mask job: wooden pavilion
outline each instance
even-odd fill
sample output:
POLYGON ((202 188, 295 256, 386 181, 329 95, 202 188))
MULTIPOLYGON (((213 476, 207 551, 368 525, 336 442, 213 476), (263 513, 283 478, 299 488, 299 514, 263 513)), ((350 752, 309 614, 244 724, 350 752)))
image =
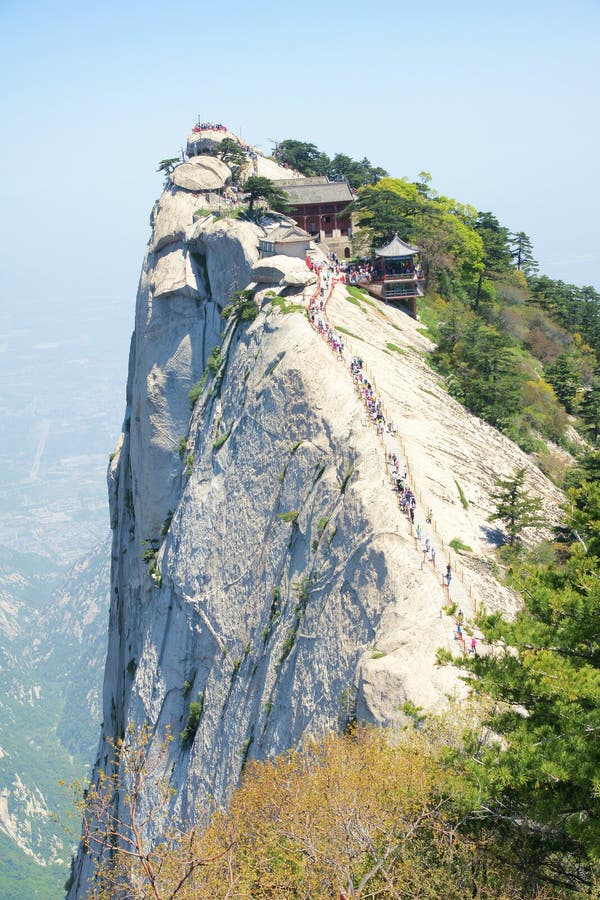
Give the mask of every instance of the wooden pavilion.
POLYGON ((362 282, 360 286, 386 302, 406 301, 410 313, 415 319, 417 315, 416 302, 417 298, 424 295, 420 283, 424 279, 420 266, 416 260, 419 250, 409 245, 401 239, 396 234, 388 244, 376 250, 374 256, 374 270, 372 280, 368 282, 362 282))

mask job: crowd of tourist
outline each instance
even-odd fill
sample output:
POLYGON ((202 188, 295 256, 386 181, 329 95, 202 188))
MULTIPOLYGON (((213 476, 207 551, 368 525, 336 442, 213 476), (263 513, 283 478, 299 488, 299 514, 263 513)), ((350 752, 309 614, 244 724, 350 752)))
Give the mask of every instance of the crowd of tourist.
MULTIPOLYGON (((318 284, 309 302, 309 319, 314 329, 326 340, 337 357, 347 363, 358 395, 364 404, 368 422, 374 425, 380 436, 397 434, 397 427, 385 414, 382 399, 377 393, 375 386, 365 369, 363 358, 355 356, 347 360, 344 353, 345 347, 343 337, 332 328, 326 317, 326 305, 336 283, 346 281, 346 274, 334 253, 330 253, 327 261, 307 259, 307 265, 318 275, 318 284)), ((430 564, 436 572, 436 551, 429 537, 423 535, 423 529, 420 523, 415 524, 417 501, 414 490, 409 483, 408 463, 400 459, 397 450, 389 449, 386 454, 386 458, 392 490, 397 494, 399 507, 407 519, 417 547, 421 546, 423 556, 421 569, 430 564)), ((476 653, 477 643, 474 636, 467 652, 463 628, 463 614, 460 610, 454 635, 464 652, 476 653)), ((450 602, 450 586, 452 578, 452 568, 449 560, 442 582, 448 603, 450 602)), ((429 507, 424 522, 430 526, 434 515, 429 507)))
POLYGON ((217 123, 203 122, 198 121, 191 131, 194 133, 199 133, 202 131, 218 131, 227 132, 228 128, 221 123, 217 123))
POLYGON ((374 275, 374 266, 370 263, 365 262, 361 263, 346 264, 344 268, 345 282, 351 284, 355 284, 361 282, 372 282, 374 275))

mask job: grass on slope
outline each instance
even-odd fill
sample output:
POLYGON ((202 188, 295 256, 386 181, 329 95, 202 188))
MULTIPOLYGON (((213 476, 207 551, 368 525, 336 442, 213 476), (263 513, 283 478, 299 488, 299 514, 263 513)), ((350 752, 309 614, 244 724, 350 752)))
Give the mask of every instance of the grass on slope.
MULTIPOLYGON (((361 301, 374 308, 377 308, 377 304, 372 300, 366 292, 359 288, 353 285, 350 285, 346 287, 347 293, 351 295, 356 301, 361 301)), ((349 302, 355 302, 350 300, 349 302)))

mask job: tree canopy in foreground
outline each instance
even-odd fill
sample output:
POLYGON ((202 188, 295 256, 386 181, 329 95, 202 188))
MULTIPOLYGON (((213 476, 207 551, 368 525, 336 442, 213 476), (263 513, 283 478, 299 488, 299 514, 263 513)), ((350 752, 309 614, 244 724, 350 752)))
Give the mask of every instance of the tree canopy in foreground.
POLYGON ((517 562, 510 575, 525 602, 522 610, 511 623, 498 614, 482 616, 479 625, 495 652, 464 662, 474 676, 473 689, 494 701, 486 725, 504 741, 481 742, 479 734, 472 734, 473 752, 490 793, 490 812, 538 856, 541 872, 557 885, 568 885, 588 893, 600 853, 600 486, 596 476, 600 454, 597 450, 585 459, 569 490, 565 525, 561 530, 568 543, 560 549, 560 557, 545 563, 517 562))
POLYGON ((501 819, 490 818, 488 785, 473 778, 461 749, 459 709, 451 727, 433 719, 425 729, 393 733, 367 726, 315 741, 266 762, 250 762, 227 810, 214 813, 206 829, 181 830, 165 822, 166 793, 159 789, 156 807, 139 802, 151 763, 144 754, 145 741, 132 736, 117 748, 121 774, 103 781, 87 797, 88 847, 105 852, 88 895, 95 900, 152 898, 160 900, 245 897, 260 900, 287 898, 416 898, 544 898, 570 896, 569 890, 545 884, 534 853, 506 828, 501 819), (108 802, 117 788, 125 799, 121 816, 114 817, 108 802), (144 827, 160 828, 163 839, 152 847, 143 839, 144 827), (131 827, 130 816, 137 817, 137 827, 131 827))

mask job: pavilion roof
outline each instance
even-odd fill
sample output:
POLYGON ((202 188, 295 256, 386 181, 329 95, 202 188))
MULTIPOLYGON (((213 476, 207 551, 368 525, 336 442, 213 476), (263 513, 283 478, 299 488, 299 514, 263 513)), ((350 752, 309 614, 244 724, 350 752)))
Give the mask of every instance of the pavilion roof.
POLYGON ((312 239, 310 234, 296 225, 280 225, 269 231, 268 231, 264 240, 277 243, 290 242, 295 242, 303 240, 308 241, 312 239))
POLYGON ((326 176, 301 179, 288 179, 274 180, 274 184, 286 193, 292 205, 329 202, 340 202, 350 203, 354 198, 351 190, 347 181, 330 181, 326 176))
POLYGON ((416 248, 412 247, 401 239, 395 234, 392 240, 385 246, 375 250, 375 255, 379 257, 392 258, 403 258, 413 256, 420 251, 416 248))

